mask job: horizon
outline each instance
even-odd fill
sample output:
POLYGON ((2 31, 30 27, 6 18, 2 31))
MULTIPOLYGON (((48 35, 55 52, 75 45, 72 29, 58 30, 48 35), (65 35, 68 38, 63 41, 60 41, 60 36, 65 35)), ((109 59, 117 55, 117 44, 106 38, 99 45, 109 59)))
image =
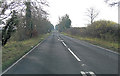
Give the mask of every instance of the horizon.
POLYGON ((65 16, 63 15, 68 14, 72 22, 72 26, 75 27, 84 27, 88 25, 86 24, 89 24, 88 18, 85 13, 88 10, 86 9, 92 7, 94 8, 99 11, 100 11, 100 12, 96 19, 95 18, 95 22, 97 20, 107 20, 112 21, 118 23, 118 8, 117 6, 113 7, 110 7, 106 2, 105 4, 104 0, 99 0, 96 2, 95 0, 91 0, 89 3, 88 0, 81 1, 77 0, 64 0, 64 2, 63 4, 63 0, 51 0, 53 1, 47 0, 49 4, 49 7, 44 7, 45 10, 49 13, 49 17, 48 18, 53 25, 55 26, 57 23, 58 25, 59 17, 65 16), (61 5, 62 3, 62 7, 61 5))

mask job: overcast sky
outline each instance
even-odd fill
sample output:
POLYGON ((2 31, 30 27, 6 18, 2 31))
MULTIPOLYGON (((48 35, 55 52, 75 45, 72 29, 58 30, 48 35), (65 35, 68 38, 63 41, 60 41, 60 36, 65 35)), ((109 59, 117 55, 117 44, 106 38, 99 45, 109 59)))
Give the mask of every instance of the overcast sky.
POLYGON ((87 8, 93 7, 98 10, 100 11, 100 13, 96 19, 97 20, 103 19, 108 20, 109 20, 113 21, 118 22, 118 8, 116 7, 111 7, 107 5, 104 1, 105 0, 47 0, 49 3, 50 7, 46 8, 45 9, 47 10, 50 15, 49 14, 49 19, 53 25, 56 25, 58 22, 58 17, 60 17, 66 14, 68 14, 72 22, 72 26, 75 27, 82 27, 86 26, 86 24, 90 23, 88 22, 89 18, 87 17, 85 12, 87 11, 87 8))

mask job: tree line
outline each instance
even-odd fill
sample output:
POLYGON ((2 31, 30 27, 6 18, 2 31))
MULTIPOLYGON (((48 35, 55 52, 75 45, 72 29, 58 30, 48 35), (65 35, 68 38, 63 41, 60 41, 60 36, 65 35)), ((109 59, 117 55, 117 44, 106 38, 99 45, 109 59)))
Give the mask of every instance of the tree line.
POLYGON ((48 18, 48 14, 47 12, 43 10, 43 7, 47 6, 47 7, 49 6, 47 2, 45 0, 41 0, 37 1, 37 0, 33 2, 31 1, 21 1, 23 0, 13 1, 11 0, 10 2, 6 1, 0 2, 0 10, 1 8, 0 15, 0 19, 1 23, 5 25, 2 29, 2 45, 4 46, 8 41, 11 37, 18 41, 25 40, 30 38, 35 37, 41 34, 45 34, 46 33, 51 32, 52 29, 54 29, 53 25, 51 23, 48 19, 47 16, 48 18))
POLYGON ((71 21, 69 17, 70 16, 66 14, 66 15, 63 16, 59 18, 59 22, 56 26, 55 28, 59 31, 62 32, 71 27, 71 21))
POLYGON ((112 21, 102 20, 97 20, 99 21, 95 21, 91 24, 90 24, 86 27, 73 27, 66 30, 65 32, 70 34, 73 35, 84 37, 99 38, 104 40, 109 41, 119 42, 120 30, 120 26, 119 28, 120 25, 112 21))
MULTIPOLYGON (((65 32, 69 34, 83 37, 99 38, 104 40, 116 42, 120 42, 119 38, 120 34, 120 24, 117 23, 112 21, 106 20, 101 20, 95 21, 95 18, 99 15, 99 11, 93 8, 88 8, 86 14, 86 16, 88 16, 90 23, 86 25, 88 26, 86 27, 72 27, 71 24, 71 20, 69 19, 69 15, 66 15, 60 18, 59 17, 59 22, 56 26, 56 29, 61 32, 65 32)), ((113 5, 119 4, 117 3, 119 2, 115 3, 113 2, 113 5)))

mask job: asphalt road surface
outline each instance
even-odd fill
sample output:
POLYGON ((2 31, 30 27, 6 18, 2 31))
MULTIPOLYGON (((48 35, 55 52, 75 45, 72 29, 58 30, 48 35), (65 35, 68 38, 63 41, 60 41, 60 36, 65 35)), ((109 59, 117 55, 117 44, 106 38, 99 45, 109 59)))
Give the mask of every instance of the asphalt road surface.
POLYGON ((56 31, 53 31, 51 35, 35 48, 27 55, 13 66, 6 71, 5 74, 81 74, 85 76, 88 74, 94 76, 97 74, 118 74, 118 54, 114 53, 109 50, 99 47, 96 46, 86 42, 79 40, 66 36, 65 36, 61 34, 56 31))

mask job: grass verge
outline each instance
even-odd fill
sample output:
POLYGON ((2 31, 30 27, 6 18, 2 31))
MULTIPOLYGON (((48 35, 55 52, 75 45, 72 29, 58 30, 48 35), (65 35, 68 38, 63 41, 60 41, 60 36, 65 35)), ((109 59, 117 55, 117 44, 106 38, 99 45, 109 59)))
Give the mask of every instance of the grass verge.
POLYGON ((120 49, 120 47, 117 45, 120 45, 120 43, 116 42, 108 41, 102 39, 96 38, 84 37, 78 36, 74 36, 67 33, 61 33, 67 36, 81 40, 83 40, 92 44, 100 46, 114 51, 118 53, 120 53, 120 51, 117 50, 120 49))
POLYGON ((50 35, 48 34, 43 34, 45 35, 41 35, 37 37, 22 41, 12 41, 12 40, 7 43, 3 48, 2 46, 2 69, 4 70, 11 65, 21 57, 29 51, 31 50, 29 49, 31 49, 36 45, 50 35))

